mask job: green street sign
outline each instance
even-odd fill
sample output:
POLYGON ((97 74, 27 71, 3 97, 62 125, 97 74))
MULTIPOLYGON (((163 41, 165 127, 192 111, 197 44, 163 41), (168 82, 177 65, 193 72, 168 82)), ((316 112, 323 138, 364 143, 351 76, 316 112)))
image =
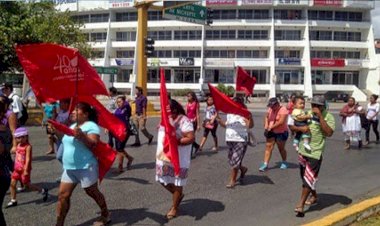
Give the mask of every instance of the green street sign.
POLYGON ((112 67, 93 67, 96 69, 97 73, 102 74, 117 74, 118 72, 118 68, 112 67))
POLYGON ((168 9, 164 10, 163 17, 163 18, 170 19, 178 20, 188 22, 200 24, 206 24, 207 14, 207 8, 199 5, 192 4, 190 5, 186 5, 168 9))

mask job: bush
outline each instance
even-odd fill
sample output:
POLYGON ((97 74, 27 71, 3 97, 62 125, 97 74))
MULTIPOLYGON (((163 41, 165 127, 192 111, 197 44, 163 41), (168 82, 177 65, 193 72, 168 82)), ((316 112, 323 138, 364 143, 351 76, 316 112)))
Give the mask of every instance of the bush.
POLYGON ((218 84, 216 88, 220 91, 228 96, 233 96, 235 92, 235 90, 233 86, 226 86, 223 84, 218 84))
POLYGON ((188 93, 192 91, 191 89, 180 89, 182 90, 177 90, 173 91, 172 96, 181 97, 185 97, 188 93))

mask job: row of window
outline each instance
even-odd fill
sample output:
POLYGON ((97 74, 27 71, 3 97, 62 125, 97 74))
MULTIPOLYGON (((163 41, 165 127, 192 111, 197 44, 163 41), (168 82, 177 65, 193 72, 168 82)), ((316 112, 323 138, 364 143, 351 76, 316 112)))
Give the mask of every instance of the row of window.
MULTIPOLYGON (((359 86, 359 71, 328 71, 312 70, 312 84, 324 84, 345 85, 350 84, 359 86)), ((200 73, 200 68, 176 68, 174 69, 165 69, 165 80, 169 83, 199 83, 200 73)), ((234 83, 235 70, 227 69, 205 69, 204 82, 207 83, 234 83)), ((276 84, 303 84, 304 74, 298 70, 276 70, 276 84)), ((269 84, 269 75, 268 71, 264 69, 265 70, 246 70, 250 75, 256 77, 257 84, 269 84)), ((147 73, 148 75, 148 83, 160 83, 159 69, 149 69, 147 73)), ((132 73, 132 69, 124 69, 117 75, 116 82, 129 82, 129 78, 132 73)))
POLYGON ((336 58, 353 59, 361 59, 361 55, 359 51, 311 51, 310 56, 312 58, 336 58))
POLYGON ((309 36, 310 40, 325 40, 332 41, 330 40, 339 41, 358 41, 358 42, 362 41, 361 34, 361 32, 335 31, 310 31, 309 36))
MULTIPOLYGON (((205 50, 205 58, 268 58, 268 51, 266 50, 205 50)), ((355 59, 361 59, 361 55, 359 51, 310 51, 310 58, 332 58, 355 59)), ((152 57, 165 58, 175 58, 184 57, 201 58, 201 50, 158 50, 154 51, 152 57)), ((275 50, 275 58, 301 58, 301 54, 299 50, 275 50)), ((134 50, 125 50, 123 51, 116 51, 116 58, 134 58, 134 50)), ((104 57, 104 51, 98 51, 96 56, 104 57)))
MULTIPOLYGON (((234 9, 227 9, 223 10, 214 10, 213 17, 214 20, 223 20, 246 19, 270 19, 270 11, 267 9, 242 9, 238 10, 234 9)), ((308 19, 313 20, 323 20, 348 21, 359 22, 363 21, 363 13, 361 12, 332 11, 319 10, 308 10, 308 19)), ((72 17, 77 22, 84 23, 91 23, 108 22, 109 18, 109 13, 103 13, 101 14, 96 14, 76 15, 72 17)), ((273 14, 274 19, 303 19, 306 17, 302 15, 302 10, 275 9, 273 14)), ((137 12, 120 12, 115 14, 115 21, 119 22, 126 21, 137 21, 137 12)), ((163 20, 162 13, 161 11, 148 11, 148 20, 163 20)))

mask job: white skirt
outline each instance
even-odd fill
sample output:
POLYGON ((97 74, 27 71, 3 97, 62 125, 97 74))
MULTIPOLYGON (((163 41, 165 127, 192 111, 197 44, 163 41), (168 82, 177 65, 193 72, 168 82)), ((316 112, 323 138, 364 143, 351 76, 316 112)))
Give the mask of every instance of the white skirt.
POLYGON ((356 114, 353 115, 348 117, 346 117, 345 123, 342 123, 342 128, 344 133, 353 132, 360 132, 362 128, 361 129, 361 124, 360 117, 356 114))

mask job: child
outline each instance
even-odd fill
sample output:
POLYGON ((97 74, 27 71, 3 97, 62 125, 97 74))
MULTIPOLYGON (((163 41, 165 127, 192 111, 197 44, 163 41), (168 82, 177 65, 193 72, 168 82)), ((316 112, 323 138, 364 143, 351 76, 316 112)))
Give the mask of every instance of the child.
MULTIPOLYGON (((307 121, 312 118, 312 116, 305 113, 304 109, 305 107, 305 99, 300 96, 296 96, 294 100, 294 108, 292 112, 291 116, 294 120, 295 126, 299 126, 299 127, 303 126, 307 126, 307 121)), ((301 137, 303 140, 303 145, 307 150, 311 150, 311 148, 309 144, 310 135, 309 133, 305 133, 297 132, 295 136, 293 141, 293 145, 298 152, 298 147, 301 137)))
POLYGON ((212 135, 214 140, 214 147, 211 149, 214 151, 218 151, 218 141, 217 137, 216 132, 218 125, 216 120, 215 120, 217 116, 217 112, 215 108, 212 96, 208 96, 206 101, 207 105, 205 111, 205 118, 203 124, 204 130, 203 137, 201 141, 200 145, 197 151, 202 151, 202 149, 207 139, 209 133, 210 131, 212 135))
POLYGON ((43 196, 43 202, 47 201, 48 195, 48 189, 45 188, 41 189, 35 185, 31 184, 30 179, 31 173, 32 147, 29 143, 28 138, 28 132, 26 128, 20 127, 15 130, 14 135, 17 143, 15 161, 14 166, 14 170, 11 176, 11 201, 7 204, 7 208, 17 206, 16 195, 16 187, 17 181, 21 181, 26 188, 29 188, 34 191, 39 191, 43 196))

